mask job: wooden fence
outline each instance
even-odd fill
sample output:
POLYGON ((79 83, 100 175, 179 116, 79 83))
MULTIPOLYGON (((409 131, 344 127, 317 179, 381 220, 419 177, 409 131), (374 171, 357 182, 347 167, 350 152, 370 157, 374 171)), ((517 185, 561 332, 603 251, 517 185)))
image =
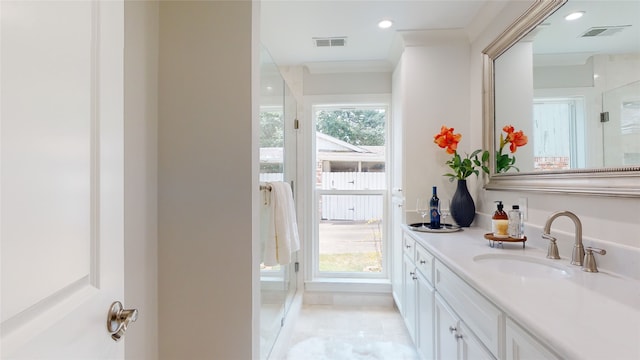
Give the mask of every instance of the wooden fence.
MULTIPOLYGON (((337 194, 321 195, 319 201, 320 216, 322 220, 367 221, 377 219, 382 219, 383 215, 384 197, 378 194, 365 195, 337 194)), ((386 189, 386 180, 385 173, 381 172, 320 172, 318 179, 317 189, 326 190, 370 190, 377 191, 386 189)), ((277 181, 282 181, 282 173, 262 173, 260 176, 260 182, 277 181)))
MULTIPOLYGON (((331 195, 323 195, 319 198, 320 202, 321 219, 326 220, 334 220, 367 221, 377 219, 382 219, 383 213, 384 197, 378 194, 364 195, 355 195, 347 194, 343 195, 333 194, 331 195)), ((318 184, 318 188, 324 190, 384 190, 386 187, 386 180, 385 173, 367 172, 323 172, 320 177, 322 181, 318 184)))

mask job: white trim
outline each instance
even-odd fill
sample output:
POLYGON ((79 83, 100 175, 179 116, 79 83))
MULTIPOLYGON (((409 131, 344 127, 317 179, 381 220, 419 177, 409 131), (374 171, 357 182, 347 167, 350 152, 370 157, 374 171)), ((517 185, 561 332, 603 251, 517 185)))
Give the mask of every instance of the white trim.
POLYGON ((336 279, 318 279, 311 281, 305 283, 305 292, 326 292, 333 293, 337 292, 360 293, 376 293, 391 294, 391 282, 387 279, 361 279, 350 277, 352 278, 336 279))
MULTIPOLYGON (((299 178, 300 198, 299 207, 305 220, 304 230, 301 237, 304 241, 304 245, 308 250, 304 252, 304 270, 305 292, 315 287, 311 284, 321 280, 329 279, 335 282, 339 279, 376 279, 384 281, 389 281, 391 273, 390 267, 391 263, 389 254, 390 248, 389 241, 390 237, 389 222, 389 203, 390 191, 368 191, 367 193, 383 194, 383 203, 385 223, 383 237, 383 272, 375 274, 358 273, 356 278, 353 273, 329 273, 322 275, 317 271, 318 265, 317 252, 318 254, 318 231, 315 221, 315 208, 317 192, 313 175, 315 171, 315 132, 313 108, 317 106, 355 106, 364 107, 383 106, 387 109, 386 114, 386 147, 390 148, 392 139, 389 132, 392 119, 391 108, 391 94, 352 94, 350 95, 330 95, 306 96, 304 102, 304 126, 301 127, 302 131, 299 152, 299 164, 298 169, 302 171, 299 178)), ((387 167, 390 162, 390 151, 386 151, 385 160, 387 167)), ((390 178, 390 170, 385 171, 388 185, 390 178)), ((388 288, 390 293, 391 287, 389 282, 388 288)), ((349 287, 353 287, 354 283, 350 283, 349 287)), ((340 291, 340 286, 334 290, 340 291)), ((360 287, 359 282, 356 288, 360 287)))

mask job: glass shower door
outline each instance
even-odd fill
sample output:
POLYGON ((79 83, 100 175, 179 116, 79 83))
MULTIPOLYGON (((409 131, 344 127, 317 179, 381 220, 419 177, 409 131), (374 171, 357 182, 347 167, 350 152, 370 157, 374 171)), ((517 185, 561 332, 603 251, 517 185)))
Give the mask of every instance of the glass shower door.
MULTIPOLYGON (((260 139, 260 184, 265 185, 269 182, 278 181, 292 181, 295 176, 296 137, 293 128, 293 122, 296 116, 297 104, 289 89, 280 74, 278 67, 273 63, 267 50, 263 48, 261 55, 262 64, 261 69, 260 139)), ((260 266, 261 306, 260 321, 261 359, 268 358, 284 323, 287 312, 297 289, 297 273, 294 265, 297 260, 297 254, 293 254, 291 263, 283 265, 266 265, 264 261, 264 249, 268 231, 268 223, 271 219, 270 191, 267 186, 263 186, 260 199, 261 225, 261 262, 260 266)))
POLYGON ((603 133, 604 167, 611 167, 640 165, 640 80, 632 83, 603 93, 603 112, 608 115, 608 121, 603 123, 603 133))

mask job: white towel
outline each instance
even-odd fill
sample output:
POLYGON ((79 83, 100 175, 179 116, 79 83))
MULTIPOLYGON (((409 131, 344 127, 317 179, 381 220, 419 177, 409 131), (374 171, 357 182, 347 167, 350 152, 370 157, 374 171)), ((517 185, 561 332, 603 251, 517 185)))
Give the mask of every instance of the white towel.
POLYGON ((299 250, 300 246, 295 210, 291 188, 289 184, 285 182, 271 182, 271 198, 270 205, 272 214, 271 219, 264 219, 270 222, 266 228, 267 234, 265 241, 264 263, 266 266, 283 265, 291 263, 292 253, 299 250))

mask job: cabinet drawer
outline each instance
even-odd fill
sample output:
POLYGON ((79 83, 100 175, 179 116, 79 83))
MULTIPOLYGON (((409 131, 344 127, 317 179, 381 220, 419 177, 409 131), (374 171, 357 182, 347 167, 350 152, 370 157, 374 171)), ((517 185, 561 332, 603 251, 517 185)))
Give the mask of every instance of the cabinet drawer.
POLYGON ((416 245, 415 241, 412 237, 405 233, 403 233, 403 251, 405 255, 409 257, 413 262, 415 258, 415 245, 416 245))
POLYGON ((434 256, 425 249, 419 244, 416 243, 415 248, 416 246, 416 267, 428 282, 429 284, 433 285, 433 268, 435 259, 434 256))
POLYGON ((492 353, 495 357, 499 357, 499 335, 504 322, 502 312, 479 293, 471 287, 439 261, 436 259, 434 277, 436 290, 466 324, 469 328, 477 337, 492 353))

